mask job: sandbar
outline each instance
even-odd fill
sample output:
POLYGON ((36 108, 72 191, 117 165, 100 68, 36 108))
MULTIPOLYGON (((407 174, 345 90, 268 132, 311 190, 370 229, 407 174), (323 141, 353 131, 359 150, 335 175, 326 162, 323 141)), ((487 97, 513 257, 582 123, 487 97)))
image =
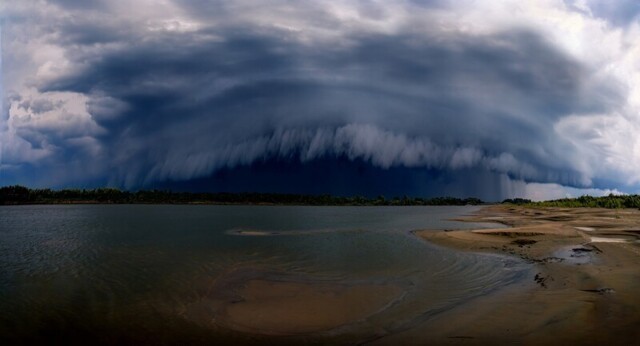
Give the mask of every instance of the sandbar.
POLYGON ((417 343, 446 344, 477 344, 502 343, 535 345, 544 344, 636 344, 640 338, 640 249, 637 240, 639 235, 640 211, 628 209, 618 210, 579 208, 529 208, 510 206, 490 206, 465 220, 473 222, 499 222, 512 228, 472 230, 419 231, 415 234, 430 242, 461 251, 484 252, 520 257, 534 265, 528 280, 442 313, 419 327, 378 340, 382 344, 417 343), (603 238, 612 240, 603 243, 603 238))

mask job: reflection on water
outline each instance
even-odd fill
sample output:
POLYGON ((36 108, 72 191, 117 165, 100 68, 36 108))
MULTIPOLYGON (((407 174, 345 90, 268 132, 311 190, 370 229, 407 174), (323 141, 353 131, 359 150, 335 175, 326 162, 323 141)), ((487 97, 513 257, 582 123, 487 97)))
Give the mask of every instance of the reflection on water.
POLYGON ((504 257, 452 252, 426 243, 413 236, 409 231, 419 229, 466 228, 484 226, 446 220, 473 211, 476 207, 328 207, 78 205, 74 206, 21 206, 0 208, 0 337, 10 341, 79 340, 100 338, 105 343, 205 342, 215 340, 239 342, 260 340, 258 336, 245 334, 247 330, 260 333, 259 317, 270 324, 292 324, 290 318, 310 325, 300 330, 314 338, 350 338, 364 340, 407 329, 441 311, 518 279, 526 268, 520 263, 504 257), (323 324, 304 316, 306 305, 314 311, 323 324), (257 315, 273 313, 277 309, 282 320, 257 315), (361 297, 358 307, 352 297, 361 297), (282 303, 293 308, 282 311, 282 303), (321 310, 332 303, 335 309, 321 310))

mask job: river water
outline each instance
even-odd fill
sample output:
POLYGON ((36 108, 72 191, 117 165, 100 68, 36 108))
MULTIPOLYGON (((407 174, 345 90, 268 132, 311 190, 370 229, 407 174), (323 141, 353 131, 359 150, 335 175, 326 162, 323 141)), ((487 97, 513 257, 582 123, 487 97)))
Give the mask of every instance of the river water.
POLYGON ((409 329, 438 313, 521 279, 528 266, 512 258, 456 252, 426 243, 409 232, 420 229, 454 229, 500 227, 494 224, 474 224, 450 220, 476 211, 479 207, 348 207, 161 205, 55 205, 51 206, 0 206, 0 340, 13 342, 90 341, 97 343, 207 343, 213 341, 242 342, 263 341, 273 336, 257 336, 216 323, 216 311, 193 313, 194 307, 243 287, 248 280, 263 280, 344 285, 394 285, 404 292, 378 312, 330 330, 320 330, 298 337, 294 341, 347 337, 339 340, 366 340, 409 329), (221 280, 228 283, 220 290, 221 280))

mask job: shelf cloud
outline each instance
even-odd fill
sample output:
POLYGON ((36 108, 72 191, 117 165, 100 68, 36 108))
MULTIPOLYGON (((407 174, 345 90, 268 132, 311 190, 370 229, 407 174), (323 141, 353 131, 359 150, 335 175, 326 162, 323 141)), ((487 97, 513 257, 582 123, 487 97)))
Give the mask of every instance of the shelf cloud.
POLYGON ((200 179, 220 172, 276 160, 305 164, 318 160, 345 159, 383 169, 425 169, 479 177, 496 176, 493 198, 533 195, 532 185, 549 192, 537 199, 566 194, 637 193, 640 182, 640 9, 632 0, 613 4, 603 1, 432 1, 338 1, 332 2, 167 0, 163 1, 50 0, 38 2, 6 2, 0 5, 2 28, 2 101, 0 182, 42 186, 86 186, 106 184, 131 189, 150 187, 163 182, 200 179))

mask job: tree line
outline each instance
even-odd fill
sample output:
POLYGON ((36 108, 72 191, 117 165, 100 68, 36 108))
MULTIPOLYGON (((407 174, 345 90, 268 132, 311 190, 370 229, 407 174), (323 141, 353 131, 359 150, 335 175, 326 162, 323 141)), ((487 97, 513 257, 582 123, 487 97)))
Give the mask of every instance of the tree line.
POLYGON ((44 189, 32 189, 22 186, 17 185, 0 187, 0 205, 35 204, 79 204, 83 203, 110 204, 235 204, 278 205, 315 205, 358 206, 399 206, 422 205, 479 205, 485 203, 477 198, 466 198, 462 199, 451 197, 424 198, 407 196, 388 199, 381 195, 374 198, 369 198, 361 196, 334 196, 326 194, 322 195, 286 194, 266 193, 205 193, 175 192, 164 190, 142 190, 134 192, 110 188, 82 189, 64 189, 60 190, 44 189))
POLYGON ((640 195, 615 195, 611 194, 607 196, 595 197, 586 195, 576 198, 565 198, 561 199, 537 202, 533 202, 530 200, 518 198, 504 200, 503 203, 538 207, 564 207, 571 208, 580 207, 603 208, 607 208, 611 209, 618 208, 640 208, 640 195))

